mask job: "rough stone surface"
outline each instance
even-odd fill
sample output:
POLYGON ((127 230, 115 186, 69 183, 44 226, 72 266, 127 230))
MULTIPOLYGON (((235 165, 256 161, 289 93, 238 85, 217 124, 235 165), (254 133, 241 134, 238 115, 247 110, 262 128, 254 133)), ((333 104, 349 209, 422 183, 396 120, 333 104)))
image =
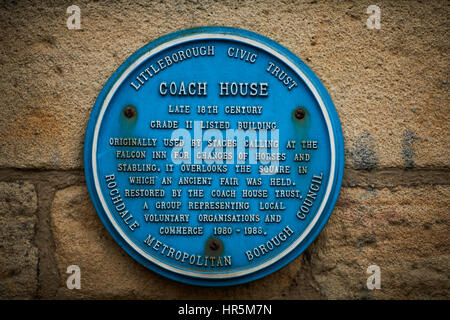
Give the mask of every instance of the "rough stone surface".
POLYGON ((131 298, 144 299, 215 299, 257 298, 266 299, 279 298, 295 277, 302 262, 298 259, 284 268, 282 272, 278 272, 258 281, 240 286, 225 288, 204 288, 182 284, 166 279, 147 269, 135 261, 118 246, 106 231, 91 204, 87 189, 83 186, 74 186, 62 190, 56 193, 51 212, 52 229, 54 233, 56 249, 56 258, 61 276, 60 288, 57 294, 58 298, 92 298, 125 299, 131 298), (66 272, 68 265, 78 265, 81 269, 81 290, 67 290, 65 282, 68 276, 66 272))
POLYGON ((51 298, 226 299, 341 299, 450 299, 450 240, 450 102, 449 51, 450 42, 449 3, 440 0, 420 1, 379 0, 375 3, 381 8, 381 30, 366 29, 368 1, 279 1, 275 6, 271 0, 183 1, 76 1, 81 10, 81 30, 68 30, 66 25, 68 1, 48 1, 4 1, 0 6, 0 67, 2 74, 0 85, 0 272, 0 298, 51 298), (97 96, 108 78, 125 59, 145 44, 169 32, 202 25, 223 25, 248 29, 271 38, 287 47, 308 64, 323 82, 333 99, 340 117, 346 146, 346 168, 340 197, 327 226, 304 254, 276 273, 248 284, 224 288, 199 288, 171 281, 148 270, 128 256, 113 240, 99 220, 91 203, 84 181, 82 156, 84 135, 90 112, 97 96), (81 290, 70 290, 66 288, 67 267, 74 264, 81 267, 81 290), (381 269, 381 289, 370 291, 366 285, 368 265, 378 265, 381 269))
POLYGON ((340 199, 326 227, 311 248, 311 259, 310 264, 305 271, 310 272, 315 285, 324 299, 450 299, 450 221, 449 186, 428 186, 408 188, 401 187, 376 189, 346 188, 342 189, 340 199), (367 290, 366 282, 370 274, 366 274, 366 268, 371 265, 378 265, 381 269, 381 290, 367 290))
POLYGON ((0 167, 71 169, 82 167, 82 153, 84 134, 92 105, 106 80, 125 59, 140 47, 166 33, 184 28, 205 25, 224 25, 248 29, 269 37, 281 43, 305 61, 322 80, 332 96, 341 119, 348 156, 346 167, 364 169, 394 167, 448 167, 450 158, 449 67, 450 24, 448 3, 444 1, 378 1, 381 11, 381 30, 366 29, 368 3, 359 1, 281 1, 275 6, 271 0, 255 1, 211 1, 120 1, 76 2, 81 9, 81 30, 67 30, 67 1, 38 2, 14 1, 2 4, 0 11, 0 62, 3 80, 0 84, 0 149, 4 155, 0 160, 0 167))
POLYGON ((37 197, 34 186, 28 183, 18 182, 12 183, 0 182, 0 295, 0 299, 21 299, 32 298, 36 294, 38 283, 37 277, 38 263, 38 250, 33 242, 36 223, 37 197))
POLYGON ((338 299, 386 299, 415 298, 424 299, 435 298, 448 299, 450 290, 450 247, 449 186, 440 186, 385 188, 380 189, 344 188, 332 217, 316 241, 303 255, 281 270, 269 276, 251 283, 222 289, 197 287, 179 284, 161 277, 137 263, 122 250, 105 231, 90 202, 86 188, 82 186, 73 186, 57 192, 51 209, 52 227, 55 236, 56 258, 61 277, 58 298, 112 298, 219 299, 273 299, 290 298, 313 299, 317 298, 338 299), (382 290, 369 291, 366 286, 366 267, 376 264, 381 268, 382 290), (73 263, 81 267, 81 290, 68 290, 65 284, 67 267, 73 263))

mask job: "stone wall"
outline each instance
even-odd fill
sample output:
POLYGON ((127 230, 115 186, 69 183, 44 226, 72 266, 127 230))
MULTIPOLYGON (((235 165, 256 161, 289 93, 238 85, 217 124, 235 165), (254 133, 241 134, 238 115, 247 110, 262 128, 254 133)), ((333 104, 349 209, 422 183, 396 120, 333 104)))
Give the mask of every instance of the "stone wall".
POLYGON ((0 62, 2 78, 0 85, 0 298, 50 299, 55 298, 117 298, 174 299, 199 298, 338 299, 425 299, 450 298, 450 105, 449 86, 450 7, 447 1, 303 1, 193 1, 44 1, 40 2, 6 1, 0 5, 0 62), (278 272, 248 284, 224 288, 200 288, 178 283, 159 276, 134 261, 114 242, 101 223, 90 201, 84 178, 82 157, 84 135, 89 114, 97 95, 108 78, 127 57, 146 43, 175 30, 202 25, 223 25, 248 29, 271 38, 291 50, 311 67, 329 90, 341 119, 346 147, 345 176, 338 203, 326 227, 306 252, 278 272), (366 286, 366 268, 373 263, 381 267, 382 289, 370 291, 366 286), (381 30, 366 29, 366 9, 371 3, 381 7, 381 30), (82 290, 68 290, 66 268, 73 263, 81 267, 82 290), (68 30, 66 8, 74 3, 81 8, 81 30, 68 30))

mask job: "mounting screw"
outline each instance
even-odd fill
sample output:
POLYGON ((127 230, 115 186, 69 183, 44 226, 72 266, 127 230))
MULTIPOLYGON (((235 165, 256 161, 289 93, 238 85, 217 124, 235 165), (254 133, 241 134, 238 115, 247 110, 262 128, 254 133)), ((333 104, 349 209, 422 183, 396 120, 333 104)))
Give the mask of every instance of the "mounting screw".
POLYGON ((303 120, 301 119, 305 118, 306 114, 305 110, 302 108, 297 108, 295 111, 294 116, 295 114, 295 117, 299 120, 303 120))
POLYGON ((209 244, 209 248, 214 251, 216 251, 220 249, 220 242, 216 239, 212 239, 209 244))
POLYGON ((136 112, 135 108, 131 106, 128 106, 123 109, 124 116, 127 118, 131 118, 135 117, 136 113, 136 112))

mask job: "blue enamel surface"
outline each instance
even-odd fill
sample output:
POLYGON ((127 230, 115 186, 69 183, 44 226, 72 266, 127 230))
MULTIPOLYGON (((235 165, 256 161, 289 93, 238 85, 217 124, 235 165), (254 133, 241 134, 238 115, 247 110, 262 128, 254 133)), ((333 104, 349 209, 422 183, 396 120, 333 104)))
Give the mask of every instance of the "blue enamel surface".
MULTIPOLYGON (((99 95, 92 111, 86 134, 84 162, 87 183, 92 200, 102 222, 118 244, 132 257, 150 269, 172 279, 192 284, 211 286, 232 285, 251 281, 271 273, 286 265, 307 248, 325 225, 337 199, 342 179, 344 163, 344 144, 339 120, 332 101, 325 88, 312 71, 297 57, 287 49, 267 38, 249 31, 224 27, 205 27, 179 31, 165 36, 152 42, 140 49, 125 61, 110 78, 99 95), (192 176, 213 176, 213 186, 176 186, 177 178, 183 176, 176 164, 174 174, 164 173, 164 165, 172 160, 151 160, 151 152, 158 150, 172 150, 162 146, 162 138, 170 138, 172 131, 151 129, 148 124, 153 120, 178 120, 183 128, 185 120, 217 120, 230 121, 233 129, 237 121, 276 121, 279 129, 280 152, 285 152, 289 157, 279 165, 287 165, 294 169, 299 165, 308 165, 308 174, 272 175, 262 176, 263 187, 245 186, 245 178, 256 177, 259 164, 252 165, 252 174, 235 174, 233 165, 228 165, 228 172, 214 175, 201 173, 192 176), (201 274, 211 272, 224 274, 257 267, 278 255, 300 236, 314 217, 323 197, 330 172, 331 155, 329 134, 324 117, 316 99, 303 81, 283 62, 269 53, 246 43, 225 39, 212 39, 194 40, 168 48, 144 61, 131 73, 118 89, 108 105, 99 130, 97 156, 99 182, 107 204, 117 223, 136 246, 156 258, 163 264, 199 274, 188 276, 173 272, 150 261, 139 254, 126 242, 107 218, 94 185, 91 154, 94 131, 103 102, 110 89, 126 69, 135 61, 150 50, 170 40, 201 33, 231 34, 254 40, 266 45, 280 53, 297 66, 310 80, 324 102, 330 118, 335 139, 336 168, 331 193, 321 217, 305 239, 292 251, 271 265, 249 274, 225 279, 204 279, 201 274), (265 199, 244 199, 250 203, 250 210, 229 212, 187 210, 188 201, 227 201, 231 199, 212 199, 206 191, 203 199, 187 198, 187 189, 234 189, 238 193, 243 189, 261 189, 273 178, 290 178, 296 185, 304 199, 311 183, 312 174, 324 173, 324 184, 318 192, 318 196, 305 221, 295 217, 302 199, 281 199, 286 209, 278 212, 258 211, 259 202, 281 201, 270 192, 274 188, 268 187, 269 197, 265 199), (209 237, 219 238, 224 244, 223 256, 232 256, 232 266, 218 268, 205 268, 180 262, 150 248, 143 241, 149 233, 155 236, 163 243, 182 251, 201 256, 205 254, 205 243, 209 237), (235 232, 230 236, 213 236, 212 231, 216 224, 197 222, 198 214, 222 214, 259 214, 262 221, 266 214, 279 214, 283 217, 281 223, 221 223, 220 226, 242 229, 246 226, 262 227, 266 235, 250 236, 235 232), (117 172, 118 163, 156 163, 162 172, 134 174, 157 177, 157 185, 141 187, 165 189, 167 195, 163 198, 124 198, 123 189, 131 188, 128 179, 130 174, 117 172), (129 84, 149 65, 169 54, 192 47, 214 45, 215 55, 193 58, 172 65, 152 77, 137 91, 129 84), (189 226, 204 226, 204 236, 171 236, 159 235, 158 231, 162 224, 146 223, 143 215, 151 213, 173 213, 190 214, 189 226), (217 83, 221 81, 236 82, 267 82, 269 86, 269 97, 220 97, 217 83), (158 91, 161 81, 208 82, 208 97, 193 96, 183 97, 161 96, 158 91), (133 233, 116 213, 111 200, 107 195, 109 191, 103 176, 115 173, 116 180, 127 208, 140 225, 133 233), (258 246, 280 232, 286 224, 292 228, 296 233, 276 249, 260 258, 248 261, 244 251, 258 246), (124 148, 109 146, 110 137, 158 138, 157 148, 130 147, 124 148), (265 70, 269 62, 273 62, 293 76, 299 87, 290 90, 265 70), (223 111, 225 105, 263 105, 263 114, 259 116, 225 115, 223 111), (258 54, 256 62, 252 63, 228 57, 226 53, 230 46, 258 54), (147 151, 147 158, 143 160, 130 160, 116 159, 116 150, 137 151, 147 151), (182 208, 178 211, 158 211, 154 209, 155 201, 182 201, 182 208), (190 105, 192 112, 188 115, 168 114, 166 106, 170 105, 190 105), (196 110, 197 105, 219 105, 219 114, 209 115, 197 115, 196 110), (220 186, 218 177, 238 177, 241 185, 228 187, 220 186), (319 149, 313 151, 301 150, 301 140, 318 140, 319 149), (293 162, 293 154, 297 153, 311 152, 311 160, 307 163, 293 162), (131 104, 137 111, 137 116, 130 120, 124 117, 123 109, 131 104), (306 118, 301 121, 295 119, 294 112, 299 107, 306 109, 306 118), (182 198, 171 199, 171 189, 183 189, 182 198), (284 150, 288 140, 297 140, 296 150, 284 150), (172 176, 173 185, 161 186, 161 178, 172 176), (146 211, 142 209, 145 199, 150 210, 146 211)), ((290 190, 289 186, 276 189, 290 190)))

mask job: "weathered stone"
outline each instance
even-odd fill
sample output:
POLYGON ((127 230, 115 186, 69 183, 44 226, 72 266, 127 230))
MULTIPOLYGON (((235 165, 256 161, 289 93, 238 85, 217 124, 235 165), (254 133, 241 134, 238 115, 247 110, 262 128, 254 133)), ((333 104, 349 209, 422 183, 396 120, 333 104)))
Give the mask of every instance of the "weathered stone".
POLYGON ((0 295, 0 299, 26 299, 33 298, 36 294, 38 283, 37 277, 38 261, 38 250, 33 242, 36 224, 37 196, 33 185, 28 183, 18 182, 0 182, 0 295))
POLYGON ((247 299, 258 298, 358 298, 362 299, 435 298, 449 299, 449 213, 450 105, 448 68, 449 44, 448 4, 439 0, 402 2, 391 0, 378 1, 381 11, 381 30, 370 30, 365 27, 367 3, 352 1, 288 1, 276 6, 269 0, 179 2, 174 0, 154 2, 137 0, 132 2, 80 1, 82 30, 68 30, 65 24, 67 3, 60 1, 51 4, 14 1, 2 4, 0 12, 0 63, 3 79, 0 83, 0 168, 12 168, 0 170, 0 185, 0 298, 55 298, 84 298, 247 299), (225 25, 248 29, 269 37, 287 47, 308 64, 328 88, 340 116, 346 145, 346 170, 340 198, 328 224, 313 245, 300 257, 281 270, 265 278, 248 284, 221 289, 203 288, 180 284, 157 275, 133 260, 109 236, 97 216, 84 186, 67 187, 83 183, 82 158, 84 133, 93 103, 107 79, 126 58, 143 45, 169 32, 199 25, 225 25), (66 268, 73 264, 80 265, 82 274, 82 290, 66 289, 66 268), (380 266, 382 274, 381 290, 368 291, 366 268, 373 264, 380 266), (39 192, 39 224, 36 223, 37 198, 33 183, 39 192), (14 170, 14 168, 40 168, 56 170, 14 170), (47 209, 51 202, 51 223, 49 227, 47 209))
MULTIPOLYGON (((223 288, 219 290, 212 288, 205 288, 181 284, 167 279, 149 270, 133 260, 108 234, 97 215, 91 203, 87 190, 84 186, 73 186, 57 192, 51 210, 51 222, 55 240, 56 252, 56 259, 61 277, 61 281, 58 298, 105 298, 110 299, 119 298, 156 299, 226 299, 238 299, 266 299, 282 297, 283 293, 292 283, 302 262, 301 258, 296 260, 280 271, 262 279, 245 285, 223 288), (81 290, 69 290, 66 286, 66 281, 69 276, 66 272, 69 265, 78 265, 81 270, 81 290)), ((312 297, 308 292, 305 297, 312 297)))
MULTIPOLYGON (((450 299, 450 281, 449 277, 450 263, 450 205, 448 201, 450 194, 450 186, 426 186, 414 188, 367 189, 355 188, 346 188, 342 189, 339 201, 327 225, 311 248, 311 261, 302 267, 302 272, 311 272, 310 286, 317 288, 322 298, 335 299, 450 299), (369 265, 378 265, 381 269, 381 290, 367 290, 366 281, 371 274, 365 274, 369 265)), ((302 298, 298 293, 295 297, 302 298)))
POLYGON ((358 138, 353 146, 347 147, 350 163, 352 163, 354 168, 358 170, 365 170, 370 171, 378 166, 379 161, 374 150, 376 145, 374 140, 369 134, 365 134, 358 138))
POLYGON ((403 2, 388 0, 377 2, 381 9, 381 30, 370 30, 365 27, 367 2, 316 1, 291 1, 274 6, 272 1, 220 1, 182 2, 173 0, 156 2, 138 1, 129 2, 81 1, 77 2, 81 10, 81 30, 68 30, 66 24, 66 2, 56 4, 16 2, 4 4, 0 14, 0 62, 3 80, 0 84, 0 149, 4 155, 0 160, 0 167, 41 168, 65 169, 82 167, 83 138, 92 105, 106 80, 129 55, 145 44, 171 31, 201 25, 225 25, 249 29, 269 37, 289 48, 309 65, 329 89, 341 119, 348 156, 347 167, 363 169, 417 167, 448 167, 450 156, 450 115, 446 106, 450 105, 448 86, 449 30, 447 5, 445 1, 403 2))
POLYGON ((204 288, 181 284, 165 279, 137 263, 116 244, 105 230, 90 203, 86 187, 75 186, 57 192, 51 211, 52 227, 55 237, 57 263, 61 274, 61 284, 57 297, 72 298, 105 298, 186 299, 229 298, 233 299, 322 298, 334 299, 343 298, 371 299, 430 298, 449 298, 450 286, 448 271, 450 267, 449 243, 450 237, 449 230, 450 224, 448 199, 450 195, 450 186, 436 186, 387 188, 379 189, 344 188, 337 205, 327 225, 313 245, 300 257, 281 270, 269 276, 251 283, 222 289, 204 288), (82 290, 67 290, 65 282, 67 278, 66 268, 73 263, 81 267, 82 290), (366 286, 366 268, 374 264, 381 268, 381 290, 369 291, 366 286))

